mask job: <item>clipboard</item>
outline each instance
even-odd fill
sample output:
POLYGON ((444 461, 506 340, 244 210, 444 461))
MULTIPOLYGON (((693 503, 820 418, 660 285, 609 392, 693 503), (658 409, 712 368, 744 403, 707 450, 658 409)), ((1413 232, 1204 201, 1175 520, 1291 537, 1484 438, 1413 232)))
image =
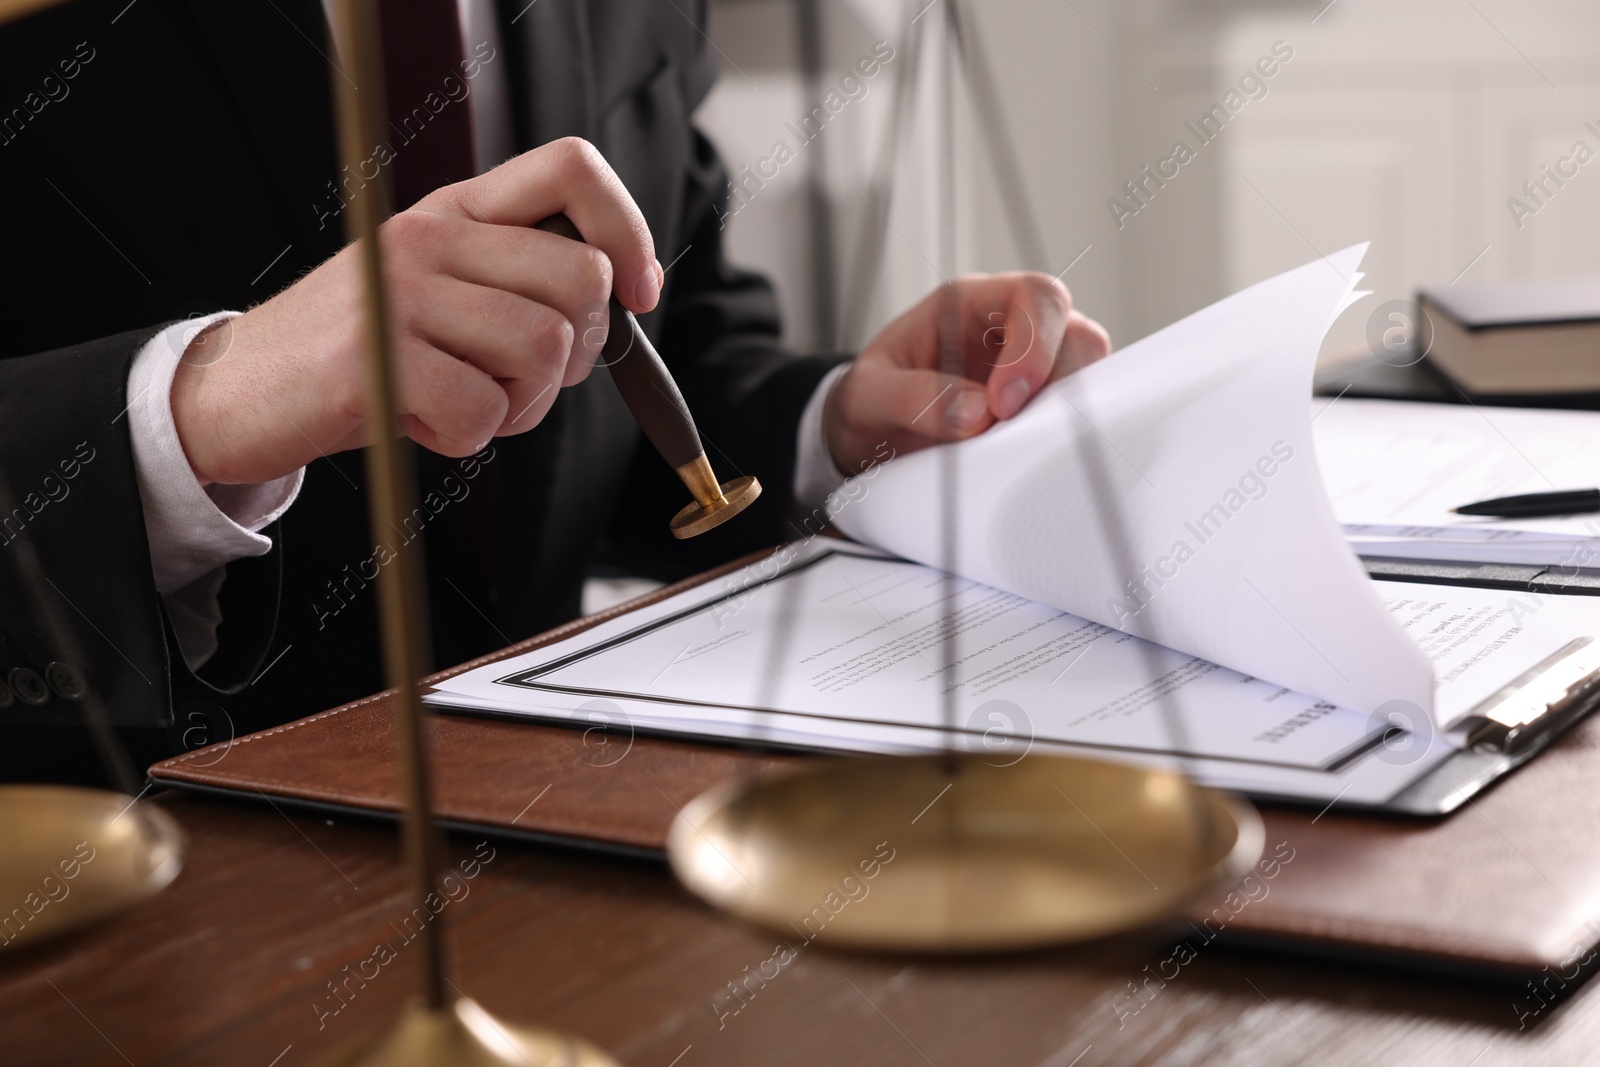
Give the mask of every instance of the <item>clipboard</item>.
MULTIPOLYGON (((1589 890, 1600 877, 1600 857, 1572 828, 1600 820, 1600 721, 1579 716, 1530 737, 1527 746, 1503 758, 1463 754, 1425 779, 1395 812, 1437 816, 1478 794, 1481 819, 1462 811, 1452 818, 1395 817, 1385 812, 1267 804, 1262 810, 1269 842, 1283 842, 1294 856, 1265 898, 1227 921, 1227 934, 1237 944, 1514 983, 1567 967, 1600 938, 1600 900, 1589 890), (1462 856, 1475 857, 1472 877, 1463 878, 1462 856), (1497 827, 1519 826, 1514 847, 1497 827), (1435 799, 1424 798, 1424 782, 1431 782, 1435 799), (1539 752, 1544 758, 1510 775, 1539 752)), ((676 809, 710 787, 803 762, 805 756, 652 736, 596 738, 569 725, 440 714, 430 725, 437 813, 440 825, 457 832, 651 861, 659 859, 676 809)), ((380 693, 258 733, 224 740, 151 766, 150 783, 241 803, 316 811, 329 818, 393 820, 403 807, 395 762, 390 694, 380 693)), ((761 552, 430 677, 432 683, 484 663, 524 654, 718 578, 768 555, 761 552)), ((1404 560, 1415 581, 1483 583, 1471 565, 1446 564, 1432 570, 1404 560)), ((1523 588, 1527 574, 1501 574, 1505 588, 1523 588)), ((1376 577, 1398 577, 1383 561, 1368 561, 1376 577)), ((1191 918, 1205 923, 1216 900, 1206 900, 1191 918)))
MULTIPOLYGON (((1600 695, 1588 673, 1577 667, 1592 654, 1600 664, 1600 653, 1581 654, 1569 645, 1506 687, 1524 690, 1528 705, 1519 713, 1528 717, 1510 739, 1485 715, 1473 726, 1484 733, 1473 744, 1413 784, 1380 809, 1402 815, 1445 815, 1534 757, 1600 702, 1600 695), (1542 687, 1565 679, 1569 684, 1567 692, 1544 692, 1542 687)), ((1469 398, 1422 358, 1393 362, 1370 355, 1318 371, 1313 388, 1317 396, 1420 401, 1454 404, 1476 401, 1497 406, 1588 409, 1600 408, 1600 394, 1526 395, 1469 398)), ((1526 593, 1600 596, 1600 569, 1439 561, 1363 556, 1362 561, 1371 578, 1391 581, 1506 589, 1526 593)), ((1484 703, 1511 699, 1503 689, 1484 703)), ((1481 708, 1486 713, 1509 714, 1509 702, 1503 709, 1481 708)))
MULTIPOLYGON (((1336 806, 1341 810, 1414 817, 1437 817, 1449 814, 1542 751, 1568 727, 1600 704, 1600 641, 1553 631, 1543 636, 1566 642, 1560 649, 1498 688, 1442 733, 1428 732, 1423 747, 1450 745, 1424 768, 1393 774, 1386 790, 1348 793, 1354 781, 1331 783, 1324 792, 1281 789, 1270 779, 1212 782, 1262 801, 1323 811, 1336 806)), ((551 695, 550 700, 651 701, 650 691, 616 682, 603 670, 604 683, 591 679, 553 680, 548 675, 641 640, 661 628, 706 612, 718 603, 701 598, 642 624, 612 629, 604 641, 565 648, 560 656, 512 673, 488 667, 478 672, 497 684, 551 695)), ((1370 578, 1423 584, 1540 592, 1565 596, 1600 594, 1600 573, 1573 580, 1550 569, 1373 558, 1365 561, 1370 578)), ((658 722, 621 713, 633 733, 690 743, 745 747, 773 753, 790 752, 836 756, 871 749, 853 744, 764 730, 751 734, 729 718, 721 728, 708 722, 679 721, 671 714, 658 722)), ((503 705, 477 691, 445 688, 428 702, 446 715, 586 727, 586 721, 526 713, 516 702, 503 705)), ((1361 761, 1379 759, 1400 771, 1410 760, 1392 761, 1382 751, 1400 737, 1423 735, 1407 722, 1385 730, 1381 718, 1360 742, 1319 769, 1341 774, 1361 761)), ((829 718, 812 708, 783 712, 776 706, 748 706, 703 692, 661 696, 666 706, 829 718)), ((1107 739, 1045 738, 1067 750, 1117 758, 1119 753, 1152 753, 1107 739)), ((829 549, 765 575, 758 585, 821 563, 837 553, 829 549)), ((842 722, 939 731, 938 725, 854 717, 842 714, 842 722)), ((1577 634, 1593 633, 1582 610, 1567 620, 1577 634)), ((1168 752, 1179 760, 1204 754, 1168 752)), ((1486 677, 1487 684, 1500 684, 1500 677, 1486 677)))
MULTIPOLYGON (((1511 681, 1478 704, 1466 718, 1449 731, 1463 744, 1460 752, 1441 763, 1386 802, 1371 809, 1396 815, 1445 816, 1536 756, 1571 726, 1600 705, 1600 641, 1580 636, 1511 681)), ((1527 593, 1600 596, 1600 570, 1365 557, 1361 559, 1371 578, 1391 581, 1506 589, 1527 593)))

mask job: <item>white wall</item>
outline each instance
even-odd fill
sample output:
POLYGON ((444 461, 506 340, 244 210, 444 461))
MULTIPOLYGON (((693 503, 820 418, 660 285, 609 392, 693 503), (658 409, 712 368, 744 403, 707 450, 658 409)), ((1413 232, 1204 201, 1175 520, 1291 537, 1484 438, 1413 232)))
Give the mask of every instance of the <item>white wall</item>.
MULTIPOLYGON (((810 312, 811 282, 806 170, 818 146, 826 152, 828 189, 835 217, 835 298, 842 312, 859 280, 854 265, 864 224, 875 209, 865 198, 889 120, 898 77, 906 59, 899 6, 887 0, 855 0, 826 4, 823 10, 826 69, 817 99, 807 95, 799 75, 795 10, 789 0, 724 0, 713 4, 711 33, 730 65, 697 116, 736 175, 747 164, 755 170, 780 140, 798 153, 728 221, 728 246, 735 261, 764 270, 778 282, 788 339, 802 349, 817 342, 810 312), (792 131, 857 62, 871 55, 880 41, 895 49, 895 55, 874 78, 862 82, 866 93, 845 105, 810 144, 803 146, 792 131)), ((931 82, 925 81, 916 106, 924 119, 913 122, 906 181, 896 190, 889 215, 895 227, 915 244, 890 233, 872 321, 875 326, 933 286, 939 276, 923 257, 938 261, 936 220, 931 213, 931 82)))
MULTIPOLYGON (((1462 274, 1475 279, 1600 270, 1600 166, 1600 125, 1600 6, 1589 0, 1339 0, 1278 0, 968 0, 990 49, 1054 272, 1090 248, 1065 277, 1080 305, 1126 343, 1249 282, 1357 241, 1373 240, 1366 267, 1376 303, 1462 274), (1184 127, 1213 105, 1278 40, 1293 48, 1293 58, 1204 146, 1184 127), (1505 202, 1579 141, 1598 154, 1518 227, 1505 202), (1196 156, 1119 227, 1106 202, 1183 138, 1196 156)), ((757 161, 808 107, 795 74, 793 12, 787 0, 716 0, 711 33, 733 65, 700 116, 733 165, 757 161)), ((935 76, 930 54, 917 106, 917 135, 895 200, 886 282, 871 318, 874 326, 930 288, 941 264, 935 76)), ((803 160, 796 160, 729 225, 735 256, 778 277, 796 344, 811 342, 803 160)), ((830 192, 838 211, 838 292, 855 286, 850 263, 869 207, 849 183, 865 190, 890 111, 894 63, 826 129, 830 192)), ((960 269, 1006 269, 1019 265, 983 142, 967 117, 957 134, 960 269)), ((904 9, 893 0, 836 0, 823 7, 832 79, 882 37, 904 53, 904 9)), ((1329 346, 1360 339, 1366 318, 1359 306, 1336 327, 1329 346)), ((936 3, 921 22, 942 20, 936 3)))

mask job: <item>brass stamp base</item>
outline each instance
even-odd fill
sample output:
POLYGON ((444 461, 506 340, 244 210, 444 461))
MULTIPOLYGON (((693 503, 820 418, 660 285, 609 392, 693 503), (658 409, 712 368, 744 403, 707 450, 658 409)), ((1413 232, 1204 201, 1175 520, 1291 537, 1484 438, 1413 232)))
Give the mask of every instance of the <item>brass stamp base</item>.
POLYGON ((752 476, 742 476, 720 485, 720 499, 707 503, 697 500, 681 509, 670 522, 670 530, 676 538, 684 539, 696 536, 712 529, 741 512, 758 498, 761 492, 760 482, 752 476))

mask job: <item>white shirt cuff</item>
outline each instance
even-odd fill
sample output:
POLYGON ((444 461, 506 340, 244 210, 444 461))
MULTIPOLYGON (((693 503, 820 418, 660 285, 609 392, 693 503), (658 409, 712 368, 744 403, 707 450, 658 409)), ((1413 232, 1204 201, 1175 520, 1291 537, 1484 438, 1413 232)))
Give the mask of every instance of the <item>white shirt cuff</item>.
POLYGON ((828 394, 851 366, 846 363, 833 369, 817 385, 802 414, 797 431, 797 445, 794 487, 794 499, 799 510, 812 511, 824 505, 831 494, 845 483, 847 476, 836 467, 827 445, 823 430, 823 417, 828 394))
POLYGON ((234 560, 269 553, 273 542, 258 532, 280 517, 295 500, 304 478, 304 470, 268 483, 202 487, 190 466, 177 434, 171 406, 171 388, 177 366, 189 344, 204 329, 238 313, 224 312, 174 323, 147 342, 134 357, 128 383, 130 435, 156 586, 163 595, 175 593, 234 560))

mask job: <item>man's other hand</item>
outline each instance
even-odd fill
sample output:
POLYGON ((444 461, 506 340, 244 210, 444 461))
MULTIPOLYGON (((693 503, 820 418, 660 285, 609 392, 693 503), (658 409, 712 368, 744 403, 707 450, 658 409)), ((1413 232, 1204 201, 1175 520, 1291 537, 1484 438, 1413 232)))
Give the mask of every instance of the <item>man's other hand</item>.
MULTIPOLYGON (((429 449, 451 456, 472 455, 496 436, 525 432, 544 418, 560 389, 587 377, 606 338, 606 302, 611 293, 636 314, 656 306, 663 279, 646 222, 621 182, 592 145, 571 137, 532 150, 476 178, 440 189, 380 227, 387 272, 401 431, 429 449), (587 239, 585 245, 531 227, 556 212, 564 212, 587 239)), ((173 382, 172 408, 180 442, 201 483, 262 483, 291 473, 317 457, 365 444, 370 438, 364 367, 363 285, 357 248, 348 246, 283 293, 190 342, 173 382)))
POLYGON ((880 458, 885 441, 898 455, 937 443, 969 438, 1016 414, 1044 385, 1110 353, 1110 337, 1100 325, 1073 309, 1067 287, 1044 273, 1017 273, 966 276, 942 287, 888 325, 865 348, 826 400, 823 423, 826 442, 835 464, 844 472, 855 473, 880 458), (942 372, 941 319, 959 351, 950 354, 959 361, 960 374, 942 372))

